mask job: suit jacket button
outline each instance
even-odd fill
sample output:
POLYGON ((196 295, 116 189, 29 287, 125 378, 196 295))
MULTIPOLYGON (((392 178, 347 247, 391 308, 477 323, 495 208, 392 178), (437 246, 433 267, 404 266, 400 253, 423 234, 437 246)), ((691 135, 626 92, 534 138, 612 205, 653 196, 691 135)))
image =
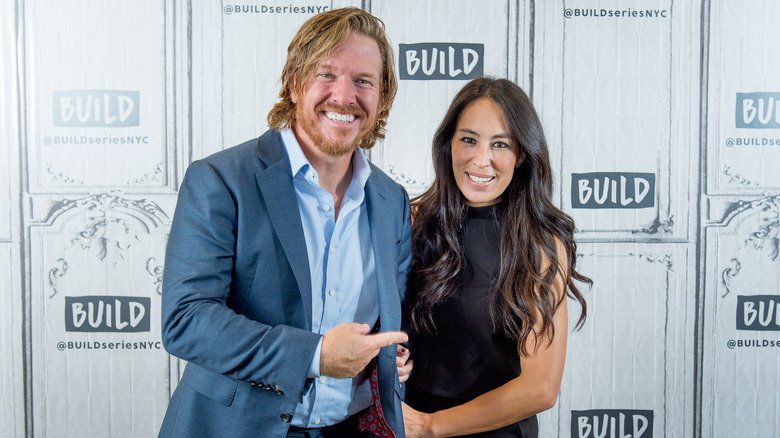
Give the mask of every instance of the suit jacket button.
POLYGON ((289 413, 282 413, 280 417, 281 421, 285 422, 283 423, 288 423, 291 421, 292 417, 289 413))

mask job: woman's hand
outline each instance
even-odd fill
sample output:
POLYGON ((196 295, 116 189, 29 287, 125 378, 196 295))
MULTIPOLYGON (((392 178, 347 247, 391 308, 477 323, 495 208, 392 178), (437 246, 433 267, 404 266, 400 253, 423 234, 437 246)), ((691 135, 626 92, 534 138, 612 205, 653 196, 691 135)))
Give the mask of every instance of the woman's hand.
POLYGON ((430 415, 416 410, 402 402, 402 409, 403 413, 405 434, 407 438, 432 438, 434 436, 429 426, 430 420, 430 415))
POLYGON ((399 381, 402 383, 409 379, 413 366, 413 361, 409 360, 410 354, 410 350, 402 345, 398 344, 396 363, 398 371, 399 381))

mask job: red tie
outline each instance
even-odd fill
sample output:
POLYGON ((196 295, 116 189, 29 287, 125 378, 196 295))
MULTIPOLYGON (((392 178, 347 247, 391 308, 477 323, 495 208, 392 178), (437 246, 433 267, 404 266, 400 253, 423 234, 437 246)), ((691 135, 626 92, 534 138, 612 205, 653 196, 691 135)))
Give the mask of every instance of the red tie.
POLYGON ((395 434, 389 426, 386 420, 382 410, 378 388, 378 375, 376 358, 371 363, 372 370, 370 380, 371 392, 372 390, 373 405, 362 413, 359 418, 359 430, 362 432, 367 430, 379 437, 384 437, 395 438, 395 434))

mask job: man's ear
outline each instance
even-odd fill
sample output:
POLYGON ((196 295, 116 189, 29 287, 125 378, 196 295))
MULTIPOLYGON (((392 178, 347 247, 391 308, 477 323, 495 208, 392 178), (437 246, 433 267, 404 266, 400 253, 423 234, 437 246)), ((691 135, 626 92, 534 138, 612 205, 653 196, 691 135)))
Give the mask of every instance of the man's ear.
POLYGON ((291 101, 296 104, 298 103, 298 95, 297 88, 298 90, 297 83, 297 79, 298 78, 294 77, 292 79, 292 83, 290 95, 291 101))

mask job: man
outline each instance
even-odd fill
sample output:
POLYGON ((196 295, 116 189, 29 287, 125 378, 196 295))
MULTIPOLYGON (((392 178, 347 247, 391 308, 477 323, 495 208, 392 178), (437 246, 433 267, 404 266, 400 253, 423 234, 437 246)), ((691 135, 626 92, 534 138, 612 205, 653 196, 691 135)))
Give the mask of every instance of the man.
POLYGON ((191 164, 181 188, 167 248, 162 303, 162 333, 166 350, 189 362, 167 410, 159 436, 282 437, 357 437, 360 418, 387 420, 377 427, 390 427, 396 436, 403 437, 399 376, 396 364, 396 344, 408 340, 400 329, 401 307, 411 255, 409 201, 405 191, 366 159, 362 151, 384 136, 384 127, 396 90, 392 51, 381 21, 357 8, 326 11, 307 20, 291 42, 282 75, 281 100, 267 116, 271 129, 258 138, 191 164), (380 404, 373 400, 371 372, 376 372, 380 404))

